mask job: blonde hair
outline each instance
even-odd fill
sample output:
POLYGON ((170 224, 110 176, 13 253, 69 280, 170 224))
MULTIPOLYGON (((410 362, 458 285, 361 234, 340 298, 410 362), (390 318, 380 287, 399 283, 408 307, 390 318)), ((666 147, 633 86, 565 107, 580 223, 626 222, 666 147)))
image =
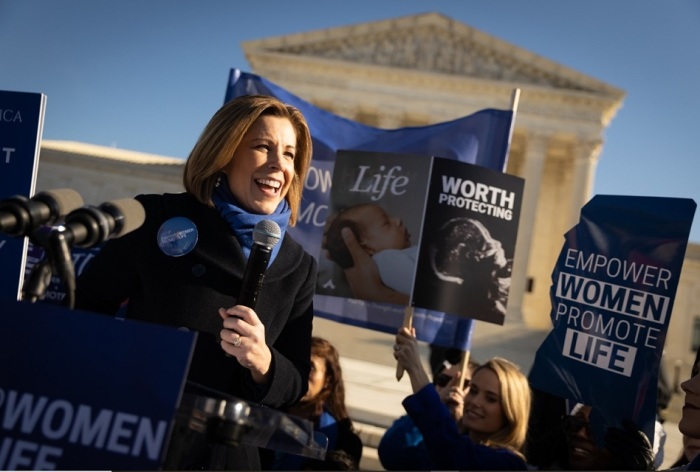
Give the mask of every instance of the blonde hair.
POLYGON ((525 441, 530 413, 531 393, 528 381, 517 365, 505 359, 495 356, 477 368, 474 373, 482 369, 489 369, 495 373, 500 383, 500 399, 502 411, 506 422, 504 427, 489 437, 485 444, 491 446, 508 448, 522 457, 522 448, 525 441))
POLYGON ((260 116, 269 115, 289 119, 295 131, 297 140, 294 167, 295 173, 286 198, 291 210, 290 225, 295 226, 300 208, 303 187, 312 156, 312 141, 306 120, 298 109, 271 96, 249 95, 236 98, 228 102, 215 113, 203 131, 189 156, 184 168, 183 181, 185 189, 199 201, 213 208, 212 192, 222 169, 229 163, 245 134, 260 116))

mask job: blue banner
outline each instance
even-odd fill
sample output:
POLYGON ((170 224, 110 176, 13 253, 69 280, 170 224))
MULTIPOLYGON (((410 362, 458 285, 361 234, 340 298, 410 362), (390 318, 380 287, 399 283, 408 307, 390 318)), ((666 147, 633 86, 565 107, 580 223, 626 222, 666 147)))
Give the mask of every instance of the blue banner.
MULTIPOLYGON (((335 158, 337 150, 358 150, 435 156, 462 161, 502 172, 506 166, 513 112, 509 110, 486 109, 462 118, 429 126, 403 128, 390 130, 371 127, 336 115, 315 106, 260 76, 232 69, 225 97, 225 102, 239 96, 254 94, 271 95, 300 109, 309 125, 314 147, 312 165, 305 184, 304 197, 298 223, 290 232, 310 254, 321 258, 321 243, 329 206, 331 182, 335 158)), ((318 295, 314 301, 316 315, 339 322, 394 334, 403 322, 404 310, 400 306, 318 295)), ((413 323, 421 340, 439 345, 467 350, 472 328, 472 321, 444 313, 415 309, 413 323)))
POLYGON ((551 299, 553 328, 537 352, 529 378, 533 387, 593 407, 592 426, 599 440, 606 426, 621 427, 623 418, 633 420, 651 440, 654 436, 658 371, 696 205, 693 200, 673 198, 611 196, 596 196, 583 207, 579 223, 565 235, 565 242, 552 275, 551 299))
POLYGON ((176 409, 179 402, 197 334, 166 327, 65 309, 52 305, 0 299, 0 373, 0 470, 103 470, 126 469, 156 470, 161 466, 176 409))
MULTIPOLYGON (((38 93, 0 91, 0 200, 16 195, 31 197, 34 193, 45 110, 46 96, 38 93)), ((0 272, 0 297, 19 299, 25 261, 27 238, 16 238, 0 233, 0 258, 2 265, 0 272)))

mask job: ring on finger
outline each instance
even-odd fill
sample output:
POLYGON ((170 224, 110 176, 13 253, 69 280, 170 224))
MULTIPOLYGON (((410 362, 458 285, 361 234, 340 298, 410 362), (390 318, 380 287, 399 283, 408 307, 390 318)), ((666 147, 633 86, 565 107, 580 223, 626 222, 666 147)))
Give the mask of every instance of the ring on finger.
POLYGON ((234 347, 240 347, 241 343, 242 343, 242 339, 240 335, 234 339, 232 343, 234 347))

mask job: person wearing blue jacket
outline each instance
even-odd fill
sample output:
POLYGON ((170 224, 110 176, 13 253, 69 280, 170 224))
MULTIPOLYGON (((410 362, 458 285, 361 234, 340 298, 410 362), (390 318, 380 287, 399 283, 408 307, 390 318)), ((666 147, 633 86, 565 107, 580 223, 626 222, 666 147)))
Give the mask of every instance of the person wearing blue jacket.
MULTIPOLYGON (((433 470, 436 466, 430 458, 428 451, 421 433, 409 416, 405 415, 394 421, 381 438, 377 451, 380 462, 386 470, 433 470)), ((464 404, 464 397, 468 390, 471 374, 478 364, 470 359, 466 378, 462 381, 461 376, 461 358, 463 354, 460 350, 460 356, 451 360, 458 363, 453 364, 446 358, 437 369, 433 379, 433 383, 442 400, 448 407, 455 422, 459 423, 462 416, 464 404)))
POLYGON ((502 358, 492 358, 475 370, 464 403, 464 411, 460 425, 466 433, 462 433, 432 384, 422 365, 414 328, 402 327, 397 334, 393 355, 409 376, 414 394, 403 400, 403 405, 410 417, 421 432, 435 469, 452 470, 527 470, 528 466, 521 450, 525 440, 530 408, 530 391, 527 379, 516 365, 502 358))

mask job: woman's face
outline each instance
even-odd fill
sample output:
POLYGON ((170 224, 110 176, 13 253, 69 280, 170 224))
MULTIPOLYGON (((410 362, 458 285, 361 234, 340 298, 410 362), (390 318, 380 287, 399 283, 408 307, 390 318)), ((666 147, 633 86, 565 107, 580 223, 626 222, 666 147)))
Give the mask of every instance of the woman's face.
POLYGON ((239 205, 255 214, 272 214, 280 203, 286 196, 294 176, 294 163, 297 139, 292 123, 286 118, 274 116, 260 116, 247 132, 224 170, 227 176, 229 186, 239 205))
POLYGON ((696 438, 700 439, 700 381, 699 366, 697 363, 693 367, 690 379, 680 384, 685 394, 685 403, 682 412, 682 416, 679 425, 679 429, 683 434, 692 438, 696 438))
POLYGON ((483 440, 502 429, 507 424, 501 403, 501 387, 500 382, 495 372, 488 368, 481 368, 474 374, 469 385, 469 390, 465 398, 464 413, 462 419, 462 424, 471 434, 479 437, 483 440))
POLYGON ((609 458, 604 452, 599 449, 595 442, 590 423, 590 417, 592 409, 590 406, 583 406, 578 409, 576 413, 565 418, 563 422, 563 427, 567 445, 568 454, 569 468, 573 470, 603 470, 603 466, 609 458))
POLYGON ((326 368, 324 359, 318 356, 311 354, 311 368, 309 376, 309 383, 308 390, 302 399, 302 401, 310 401, 312 400, 321 393, 325 385, 326 377, 326 368))

